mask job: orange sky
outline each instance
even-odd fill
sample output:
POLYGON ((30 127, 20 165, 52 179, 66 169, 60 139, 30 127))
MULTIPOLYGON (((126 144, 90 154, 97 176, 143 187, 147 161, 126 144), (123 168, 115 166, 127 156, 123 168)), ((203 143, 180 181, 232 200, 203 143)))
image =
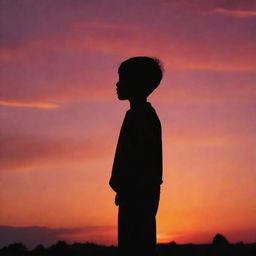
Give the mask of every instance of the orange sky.
POLYGON ((117 209, 113 203, 114 194, 108 185, 117 138, 125 112, 129 107, 129 103, 116 100, 115 89, 118 65, 125 59, 137 55, 156 56, 162 60, 165 68, 164 78, 159 88, 149 99, 161 119, 163 131, 164 175, 160 205, 157 218, 158 242, 168 242, 174 240, 179 243, 195 243, 210 242, 216 232, 224 233, 231 242, 241 241, 256 242, 256 194, 255 143, 256 121, 255 117, 256 77, 256 2, 251 0, 215 1, 162 0, 86 1, 57 0, 53 1, 8 1, 2 0, 0 11, 1 34, 0 49, 1 89, 0 93, 1 141, 0 190, 0 235, 2 226, 26 227, 39 226, 55 232, 50 242, 60 238, 70 241, 91 241, 107 244, 116 243, 117 209))

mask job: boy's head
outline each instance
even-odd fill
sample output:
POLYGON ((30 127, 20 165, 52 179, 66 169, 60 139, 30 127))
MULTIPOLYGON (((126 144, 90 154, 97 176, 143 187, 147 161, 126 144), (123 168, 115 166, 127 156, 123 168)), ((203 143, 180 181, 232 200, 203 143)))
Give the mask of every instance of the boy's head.
POLYGON ((119 76, 119 80, 116 85, 117 89, 118 98, 121 100, 141 98, 145 98, 153 92, 159 85, 162 78, 163 72, 160 62, 157 58, 153 58, 140 56, 128 59, 121 63, 118 70, 119 76))

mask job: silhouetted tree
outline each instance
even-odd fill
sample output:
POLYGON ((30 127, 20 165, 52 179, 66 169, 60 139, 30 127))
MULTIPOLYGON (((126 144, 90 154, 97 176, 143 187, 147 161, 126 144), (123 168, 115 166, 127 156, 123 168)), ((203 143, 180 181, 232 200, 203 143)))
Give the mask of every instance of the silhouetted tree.
POLYGON ((40 255, 40 256, 44 254, 46 250, 42 244, 40 244, 36 246, 32 251, 33 255, 40 255))
POLYGON ((213 239, 213 244, 216 245, 221 245, 219 246, 227 245, 229 244, 228 240, 221 234, 216 234, 214 238, 213 239))
POLYGON ((49 250, 53 255, 63 255, 61 256, 67 255, 71 255, 71 246, 69 245, 64 241, 58 241, 58 242, 50 247, 49 250))
POLYGON ((17 256, 15 255, 19 256, 26 255, 27 253, 27 247, 22 243, 18 243, 16 242, 11 244, 7 246, 6 245, 3 249, 2 247, 1 255, 10 255, 17 256))

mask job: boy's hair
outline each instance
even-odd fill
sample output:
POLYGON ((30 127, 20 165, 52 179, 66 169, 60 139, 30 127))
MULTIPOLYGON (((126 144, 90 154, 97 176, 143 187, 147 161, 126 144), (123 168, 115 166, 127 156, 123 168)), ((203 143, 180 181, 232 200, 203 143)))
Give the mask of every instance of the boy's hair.
POLYGON ((143 56, 139 56, 131 58, 130 58, 121 63, 118 70, 119 74, 122 73, 127 75, 131 77, 131 81, 135 81, 141 86, 138 89, 140 92, 147 96, 150 94, 157 88, 161 81, 163 74, 163 68, 161 63, 159 59, 143 56))

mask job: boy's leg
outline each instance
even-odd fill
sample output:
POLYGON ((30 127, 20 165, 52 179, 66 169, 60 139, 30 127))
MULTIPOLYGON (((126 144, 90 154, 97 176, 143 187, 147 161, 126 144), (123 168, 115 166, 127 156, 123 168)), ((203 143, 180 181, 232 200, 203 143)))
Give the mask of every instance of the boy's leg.
POLYGON ((120 255, 137 255, 155 255, 156 241, 156 223, 155 218, 157 211, 158 206, 159 198, 155 197, 153 198, 145 198, 142 200, 129 200, 120 203, 119 207, 118 220, 118 244, 120 255))
POLYGON ((136 248, 137 246, 138 250, 138 255, 147 255, 151 256, 155 255, 156 247, 156 219, 155 219, 157 211, 158 205, 158 201, 157 199, 145 198, 138 206, 136 216, 134 238, 134 243, 136 248))
POLYGON ((131 207, 129 203, 123 201, 119 203, 118 214, 118 247, 119 255, 121 256, 130 255, 131 252, 132 254, 132 248, 131 248, 133 243, 132 236, 132 227, 133 219, 131 216, 131 207))

